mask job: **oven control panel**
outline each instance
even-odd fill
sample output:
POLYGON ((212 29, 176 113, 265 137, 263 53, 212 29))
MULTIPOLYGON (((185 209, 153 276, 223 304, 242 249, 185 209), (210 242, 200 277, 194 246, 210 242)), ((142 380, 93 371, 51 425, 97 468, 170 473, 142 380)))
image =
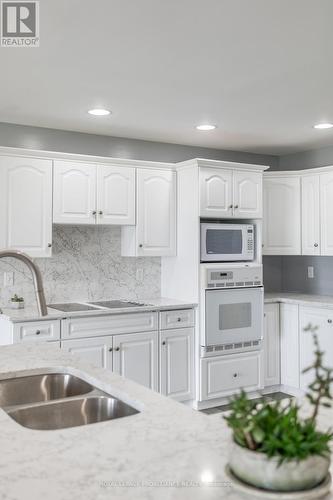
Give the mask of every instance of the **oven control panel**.
POLYGON ((207 288, 228 288, 251 287, 263 286, 263 279, 262 266, 258 265, 259 266, 239 267, 230 267, 226 269, 217 268, 213 269, 206 269, 207 277, 207 288))

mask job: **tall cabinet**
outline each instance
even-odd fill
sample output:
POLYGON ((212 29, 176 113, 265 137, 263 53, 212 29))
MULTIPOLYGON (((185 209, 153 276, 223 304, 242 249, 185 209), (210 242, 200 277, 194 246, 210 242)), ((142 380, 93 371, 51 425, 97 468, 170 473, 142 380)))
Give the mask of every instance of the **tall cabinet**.
POLYGON ((0 156, 0 248, 10 248, 22 251, 33 257, 50 257, 52 252, 52 161, 47 159, 41 159, 10 156, 0 156))

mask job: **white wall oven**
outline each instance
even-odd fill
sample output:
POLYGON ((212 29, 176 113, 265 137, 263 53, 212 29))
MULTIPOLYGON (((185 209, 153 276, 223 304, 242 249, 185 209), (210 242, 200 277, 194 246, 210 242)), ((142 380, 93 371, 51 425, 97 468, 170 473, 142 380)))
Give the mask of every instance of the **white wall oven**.
POLYGON ((201 230, 201 262, 218 262, 241 261, 254 261, 254 225, 250 224, 240 224, 205 222, 201 222, 200 226, 201 230))
POLYGON ((208 356, 226 354, 233 352, 256 350, 260 349, 263 336, 263 303, 262 270, 261 266, 252 266, 251 268, 225 269, 207 269, 207 281, 205 291, 204 322, 204 333, 202 337, 201 356, 208 356))

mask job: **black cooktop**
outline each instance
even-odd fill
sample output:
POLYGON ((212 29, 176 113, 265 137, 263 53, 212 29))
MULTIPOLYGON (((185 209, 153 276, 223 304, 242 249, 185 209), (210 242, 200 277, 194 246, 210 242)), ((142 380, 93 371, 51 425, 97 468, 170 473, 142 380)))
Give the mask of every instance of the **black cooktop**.
POLYGON ((64 312, 76 312, 94 310, 98 310, 98 308, 86 304, 74 303, 66 303, 60 304, 62 303, 58 304, 48 304, 48 307, 54 309, 64 312))
POLYGON ((111 300, 107 301, 103 301, 91 302, 89 304, 112 309, 115 308, 123 308, 136 307, 143 306, 146 304, 136 302, 117 300, 111 300))

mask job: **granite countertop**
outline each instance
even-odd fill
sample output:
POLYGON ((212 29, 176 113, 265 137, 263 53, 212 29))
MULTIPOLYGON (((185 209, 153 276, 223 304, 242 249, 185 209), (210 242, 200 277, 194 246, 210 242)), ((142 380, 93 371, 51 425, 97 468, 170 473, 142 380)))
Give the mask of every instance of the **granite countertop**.
POLYGON ((265 303, 273 303, 277 302, 294 304, 307 305, 311 305, 323 307, 333 307, 333 296, 314 295, 308 294, 304 294, 293 292, 294 293, 279 292, 274 293, 265 293, 265 297, 264 299, 265 303))
MULTIPOLYGON (((141 300, 136 298, 135 302, 140 302, 145 304, 144 306, 115 308, 111 309, 103 308, 97 308, 93 310, 72 312, 68 312, 58 311, 49 307, 47 316, 41 317, 38 312, 36 306, 23 308, 18 310, 7 308, 1 308, 2 313, 1 316, 14 322, 29 321, 35 321, 53 319, 59 319, 78 316, 79 317, 86 316, 107 315, 125 313, 125 314, 130 313, 176 309, 191 308, 196 307, 198 304, 192 302, 182 301, 175 299, 161 297, 159 298, 145 299, 141 300)), ((71 300, 71 302, 76 302, 84 304, 88 302, 71 300)))

